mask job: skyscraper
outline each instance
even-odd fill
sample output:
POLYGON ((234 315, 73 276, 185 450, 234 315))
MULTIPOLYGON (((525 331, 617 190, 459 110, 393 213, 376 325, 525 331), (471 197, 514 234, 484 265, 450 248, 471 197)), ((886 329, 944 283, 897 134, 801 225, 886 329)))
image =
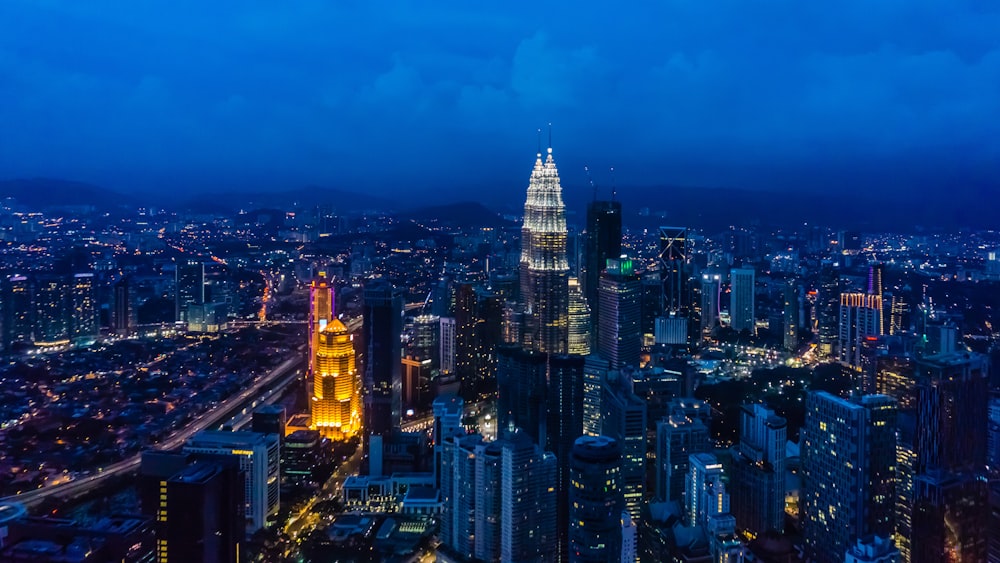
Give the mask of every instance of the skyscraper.
POLYGON ((740 443, 733 457, 731 486, 733 515, 736 519, 737 527, 749 537, 757 537, 769 531, 783 532, 784 528, 786 420, 776 416, 774 412, 758 404, 741 406, 740 443))
POLYGON ((72 279, 72 284, 70 288, 70 336, 74 341, 91 342, 99 336, 99 324, 98 320, 96 291, 94 274, 89 272, 75 274, 72 279))
POLYGON ((204 265, 200 260, 190 259, 178 263, 175 270, 176 294, 176 320, 180 322, 187 322, 187 310, 190 305, 200 305, 205 303, 205 274, 204 265))
POLYGON ((657 422, 656 433, 656 499, 661 502, 676 501, 682 504, 685 490, 685 480, 689 467, 689 458, 691 454, 711 452, 712 447, 709 429, 701 419, 689 417, 677 412, 657 422))
POLYGON ((569 562, 601 562, 616 561, 621 553, 621 523, 619 517, 624 509, 624 501, 621 474, 622 452, 619 442, 606 436, 585 436, 577 439, 573 445, 570 462, 570 480, 572 484, 569 497, 570 506, 569 562))
POLYGON ((955 352, 925 357, 917 361, 917 407, 911 549, 911 563, 937 561, 986 561, 989 517, 988 492, 985 470, 988 420, 988 360, 985 356, 969 352, 955 352))
POLYGON ((714 454, 707 453, 690 454, 689 467, 685 480, 685 523, 689 526, 708 525, 712 516, 729 514, 730 499, 722 480, 723 467, 714 454))
POLYGON ((620 486, 625 502, 625 507, 634 519, 638 520, 645 495, 647 406, 645 400, 634 392, 632 377, 628 372, 612 371, 604 381, 601 405, 601 417, 600 434, 617 441, 622 452, 621 465, 620 486))
POLYGON ((663 306, 663 314, 673 313, 677 316, 686 317, 689 309, 687 279, 688 272, 687 263, 690 250, 687 234, 687 227, 663 227, 659 228, 660 241, 658 259, 661 274, 663 306))
POLYGON ((802 430, 802 491, 800 499, 806 554, 820 563, 839 563, 847 550, 859 539, 872 534, 889 537, 894 531, 896 436, 896 401, 884 395, 857 396, 848 401, 825 392, 815 392, 807 395, 805 424, 802 430))
POLYGON ((4 304, 5 314, 4 327, 6 349, 12 343, 20 342, 29 343, 34 340, 35 296, 32 282, 27 276, 19 275, 12 275, 7 278, 6 293, 4 304))
POLYGON ((363 345, 365 361, 363 382, 365 391, 364 403, 365 431, 368 435, 384 435, 400 424, 401 416, 402 367, 401 362, 402 296, 395 291, 391 283, 383 279, 374 278, 366 281, 364 291, 363 324, 363 345))
POLYGON ((320 331, 315 357, 313 384, 314 391, 311 403, 312 427, 326 437, 336 440, 345 440, 352 437, 360 430, 361 422, 360 378, 356 369, 353 339, 346 327, 339 319, 333 319, 320 331))
POLYGON ((598 291, 600 275, 605 267, 608 258, 617 258, 621 252, 622 228, 622 213, 620 201, 604 201, 594 200, 588 204, 587 211, 585 264, 585 271, 583 279, 583 288, 586 299, 591 311, 595 318, 599 315, 599 308, 598 291))
POLYGON ((718 274, 703 274, 702 278, 700 295, 701 297, 701 316, 700 321, 701 335, 703 339, 709 338, 713 329, 719 324, 719 312, 721 284, 721 276, 718 274))
POLYGON ((794 280, 789 280, 783 289, 783 344, 786 351, 794 352, 798 345, 798 313, 799 309, 798 288, 794 280))
POLYGON ((234 563, 239 561, 239 546, 246 533, 244 527, 244 474, 235 464, 204 461, 190 465, 175 475, 159 482, 159 504, 156 511, 157 563, 168 563, 176 561, 234 563))
POLYGON ((531 349, 541 352, 560 354, 567 352, 568 324, 568 277, 569 269, 566 250, 567 229, 560 180, 550 146, 544 163, 539 152, 530 179, 524 211, 521 246, 520 275, 521 298, 524 306, 526 327, 522 335, 523 343, 531 349))
POLYGON ((862 341, 867 337, 876 337, 882 335, 882 296, 865 293, 842 293, 841 298, 838 348, 841 362, 858 370, 862 367, 861 357, 862 341))
POLYGON ((568 320, 569 324, 568 341, 568 353, 585 356, 591 353, 591 310, 581 290, 577 278, 569 278, 569 299, 568 320))
POLYGON ((67 300, 67 291, 66 282, 62 276, 50 275, 39 275, 36 280, 34 302, 36 306, 34 334, 34 344, 42 346, 69 343, 70 330, 66 304, 67 300))
POLYGON ((838 263, 824 262, 820 267, 817 292, 816 311, 818 349, 818 356, 825 358, 835 358, 839 331, 839 307, 841 291, 838 263))
POLYGON ((515 430, 504 435, 501 441, 501 560, 506 561, 556 561, 559 549, 557 537, 556 515, 552 508, 557 501, 555 492, 556 460, 552 453, 543 451, 530 437, 522 432, 515 430))
POLYGON ((239 468, 245 473, 245 528, 247 533, 251 534, 262 528, 277 515, 279 506, 280 468, 280 447, 277 435, 248 432, 202 431, 187 440, 183 448, 184 453, 239 456, 239 468))
POLYGON ((731 270, 731 302, 730 306, 731 326, 735 331, 740 332, 746 329, 752 335, 756 333, 755 301, 755 272, 752 268, 735 268, 731 270))
POLYGON ((598 352, 610 362, 612 368, 618 369, 624 366, 638 367, 641 346, 640 319, 640 281, 635 274, 632 261, 626 258, 608 260, 606 269, 601 275, 598 293, 600 304, 597 328, 597 342, 598 352))
POLYGON ((309 358, 308 373, 310 378, 315 377, 315 368, 316 356, 319 346, 320 335, 327 325, 333 318, 334 301, 332 285, 324 272, 319 272, 318 276, 310 283, 309 301, 310 299, 308 325, 309 349, 309 358))
POLYGON ((133 325, 132 314, 131 294, 129 281, 128 277, 125 277, 114 284, 114 302, 113 325, 117 334, 122 335, 126 335, 130 333, 133 325))

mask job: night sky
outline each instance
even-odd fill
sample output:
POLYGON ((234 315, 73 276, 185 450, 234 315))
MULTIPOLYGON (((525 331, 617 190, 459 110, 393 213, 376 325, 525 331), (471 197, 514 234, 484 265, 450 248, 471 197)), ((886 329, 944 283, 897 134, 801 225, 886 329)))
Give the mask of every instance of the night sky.
POLYGON ((0 178, 44 176, 91 182, 121 191, 189 192, 292 189, 315 184, 394 197, 469 198, 474 188, 493 190, 485 199, 522 199, 536 148, 536 130, 552 121, 555 152, 567 190, 586 190, 585 163, 606 186, 611 165, 621 186, 679 185, 885 193, 973 189, 996 194, 1000 164, 1000 3, 986 0, 842 0, 834 3, 793 0, 668 0, 653 2, 288 1, 193 1, 3 0, 0 4, 0 178))

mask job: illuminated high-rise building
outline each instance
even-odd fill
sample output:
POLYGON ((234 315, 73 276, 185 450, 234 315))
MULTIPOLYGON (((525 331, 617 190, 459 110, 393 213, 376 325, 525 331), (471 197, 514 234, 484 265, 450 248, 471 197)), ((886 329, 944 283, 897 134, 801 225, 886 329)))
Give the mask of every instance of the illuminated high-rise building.
POLYGON ((853 546, 857 540, 873 534, 888 538, 894 531, 897 403, 891 398, 883 395, 854 396, 850 401, 822 391, 807 396, 805 423, 802 429, 802 490, 800 501, 806 555, 818 563, 841 563, 847 549, 853 546))
POLYGON ((566 353, 568 341, 568 310, 569 306, 568 283, 569 268, 566 248, 567 232, 560 180, 550 146, 545 162, 539 152, 530 179, 525 203, 521 245, 520 276, 521 297, 525 312, 525 327, 521 336, 523 344, 530 349, 541 352, 560 354, 566 353))
POLYGON ((817 351, 818 355, 823 358, 836 358, 836 348, 838 341, 839 309, 841 290, 838 263, 824 262, 821 266, 819 272, 816 305, 816 327, 818 344, 817 351))
POLYGON ((741 407, 740 444, 733 456, 731 488, 733 513, 739 529, 748 537, 758 537, 769 531, 784 531, 785 503, 785 476, 786 420, 760 404, 748 404, 741 407))
POLYGON ((598 293, 601 304, 597 327, 597 351, 610 362, 612 368, 620 368, 624 366, 638 367, 641 348, 640 315, 640 298, 641 284, 639 279, 635 274, 632 260, 625 258, 608 260, 606 270, 602 273, 598 293))
POLYGON ((17 342, 24 342, 29 343, 33 341, 34 321, 35 313, 33 284, 27 276, 19 275, 11 275, 7 280, 4 303, 4 321, 5 347, 17 342))
POLYGON ((176 319, 180 322, 187 322, 187 313, 189 305, 200 305, 205 303, 205 271, 204 264, 199 260, 191 259, 177 264, 175 272, 176 298, 176 319))
POLYGON ((41 275, 36 278, 35 304, 36 308, 35 315, 34 344, 41 346, 69 343, 69 319, 66 308, 67 290, 65 281, 61 276, 51 275, 41 275))
POLYGON ((842 293, 841 298, 838 348, 841 362, 856 369, 860 369, 862 364, 861 360, 862 342, 866 337, 877 337, 882 335, 882 299, 881 295, 866 293, 842 293))
POLYGON ((94 274, 90 272, 75 274, 72 279, 72 284, 70 288, 70 311, 71 338, 82 342, 93 341, 99 334, 96 293, 94 274))
POLYGON ((798 345, 798 288, 793 279, 785 284, 783 292, 783 344, 786 351, 794 351, 798 345))
POLYGON ((701 312, 700 323, 701 335, 703 339, 709 338, 712 332, 719 324, 719 312, 721 285, 721 276, 718 274, 703 274, 701 285, 701 312))
POLYGON ((318 276, 311 282, 309 295, 310 305, 308 323, 309 345, 309 376, 313 377, 317 350, 318 350, 320 334, 326 327, 333 317, 334 298, 330 281, 326 276, 325 272, 319 272, 318 276))
POLYGON ((731 327, 737 332, 747 330, 751 334, 756 334, 755 299, 755 269, 751 268, 735 268, 731 270, 731 303, 730 307, 731 321, 731 327))
POLYGON ((569 278, 569 299, 568 320, 569 324, 568 339, 568 353, 585 356, 590 354, 591 350, 590 342, 591 338, 591 311, 576 278, 569 278))
POLYGON ((355 363, 355 353, 352 337, 343 323, 339 319, 334 319, 319 332, 314 367, 314 392, 311 404, 312 416, 312 427, 320 432, 325 437, 342 440, 355 436, 361 426, 360 382, 355 363))

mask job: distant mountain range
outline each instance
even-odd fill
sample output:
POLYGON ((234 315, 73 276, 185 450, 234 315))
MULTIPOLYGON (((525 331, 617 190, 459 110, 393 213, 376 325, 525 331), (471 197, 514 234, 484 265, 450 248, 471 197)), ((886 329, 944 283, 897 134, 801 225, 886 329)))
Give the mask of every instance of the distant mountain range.
POLYGON ((126 194, 115 192, 99 186, 81 182, 42 178, 0 180, 0 197, 14 199, 19 203, 28 207, 39 209, 66 206, 93 206, 97 208, 109 208, 125 205, 139 205, 137 200, 126 194))
MULTIPOLYGON (((909 232, 919 228, 999 228, 1000 220, 993 204, 998 195, 992 186, 967 188, 933 193, 872 194, 861 191, 761 191, 730 188, 707 188, 661 185, 618 189, 618 199, 622 201, 626 227, 639 228, 664 225, 689 226, 712 230, 730 225, 754 225, 792 226, 807 223, 847 229, 909 232)), ((401 218, 429 227, 435 223, 448 227, 501 227, 511 224, 499 214, 476 201, 466 201, 423 208, 415 201, 315 186, 295 190, 252 193, 204 193, 192 198, 177 200, 166 194, 125 194, 87 183, 53 179, 34 178, 0 181, 0 197, 11 197, 31 209, 86 205, 108 210, 152 204, 170 210, 200 213, 232 213, 242 209, 311 209, 318 205, 329 205, 339 213, 373 210, 394 212, 401 218)), ((571 224, 583 225, 588 199, 579 192, 566 191, 564 195, 571 224)), ((523 194, 511 193, 512 199, 502 210, 516 216, 523 212, 523 194)))

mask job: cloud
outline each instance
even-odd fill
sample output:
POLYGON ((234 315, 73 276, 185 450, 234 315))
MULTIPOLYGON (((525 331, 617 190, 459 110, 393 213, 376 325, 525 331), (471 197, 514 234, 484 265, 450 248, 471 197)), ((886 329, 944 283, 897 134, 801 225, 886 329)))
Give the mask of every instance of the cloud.
MULTIPOLYGON (((58 175, 112 185, 160 188, 175 181, 207 190, 216 185, 322 183, 390 191, 401 185, 436 186, 442 197, 460 192, 470 176, 479 175, 519 193, 534 150, 534 128, 554 121, 560 163, 568 184, 583 183, 582 165, 617 167, 622 184, 696 183, 775 187, 803 178, 802 169, 848 181, 866 181, 851 168, 926 168, 933 163, 979 174, 1000 151, 1000 6, 949 0, 846 0, 835 5, 787 0, 669 1, 616 8, 606 4, 559 1, 534 6, 398 1, 333 3, 311 0, 286 5, 251 1, 130 3, 11 0, 0 5, 0 124, 0 176, 58 175)), ((933 181, 933 175, 899 173, 895 182, 933 181)))

